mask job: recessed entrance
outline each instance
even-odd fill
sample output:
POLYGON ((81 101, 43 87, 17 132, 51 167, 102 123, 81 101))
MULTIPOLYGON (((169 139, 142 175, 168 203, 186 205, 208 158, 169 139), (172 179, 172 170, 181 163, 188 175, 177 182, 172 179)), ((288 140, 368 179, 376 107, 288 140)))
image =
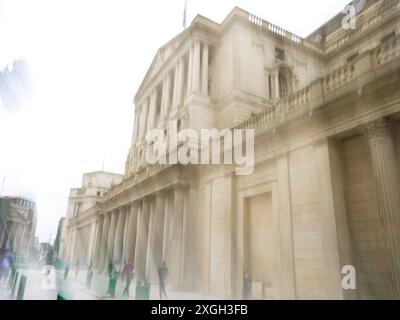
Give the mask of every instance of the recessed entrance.
POLYGON ((272 193, 265 193, 254 196, 245 198, 245 217, 244 221, 245 229, 245 262, 244 264, 245 268, 251 275, 253 291, 259 287, 259 298, 265 298, 265 289, 273 288, 274 266, 274 239, 273 226, 274 222, 272 200, 272 193))

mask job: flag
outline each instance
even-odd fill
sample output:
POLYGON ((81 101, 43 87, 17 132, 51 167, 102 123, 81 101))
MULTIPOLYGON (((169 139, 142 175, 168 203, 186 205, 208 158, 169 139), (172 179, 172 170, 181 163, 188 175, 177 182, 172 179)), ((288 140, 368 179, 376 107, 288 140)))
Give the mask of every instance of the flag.
POLYGON ((185 0, 184 12, 183 17, 183 28, 186 29, 187 13, 187 0, 185 0))

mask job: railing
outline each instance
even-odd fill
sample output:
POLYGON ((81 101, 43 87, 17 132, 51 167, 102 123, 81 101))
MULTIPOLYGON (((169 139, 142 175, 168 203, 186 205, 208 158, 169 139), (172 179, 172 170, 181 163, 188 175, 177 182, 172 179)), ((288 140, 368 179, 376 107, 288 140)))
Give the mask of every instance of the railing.
POLYGON ((311 90, 312 84, 291 95, 287 98, 280 101, 271 107, 269 107, 260 113, 252 117, 235 127, 235 129, 246 129, 259 127, 263 124, 274 121, 284 115, 290 113, 303 106, 309 103, 311 98, 311 90))
POLYGON ((282 37, 286 38, 295 43, 300 44, 303 42, 303 38, 284 29, 278 26, 266 21, 259 17, 255 15, 250 13, 248 17, 248 20, 256 25, 260 27, 264 27, 268 30, 282 37))
POLYGON ((355 72, 355 68, 354 64, 346 64, 346 65, 338 69, 326 76, 323 82, 324 88, 326 92, 332 91, 342 86, 355 79, 356 75, 355 72))
MULTIPOLYGON (((292 113, 300 108, 306 111, 311 110, 311 99, 319 97, 312 97, 311 94, 313 87, 322 84, 322 88, 317 95, 319 95, 320 105, 329 100, 329 96, 324 95, 337 89, 342 88, 356 80, 357 64, 357 60, 353 63, 349 63, 339 68, 326 76, 319 79, 312 84, 298 91, 291 95, 286 99, 280 101, 269 107, 238 125, 235 129, 253 129, 269 123, 279 120, 285 121, 285 115, 292 113)), ((400 57, 400 37, 381 45, 371 52, 372 60, 371 73, 374 67, 382 66, 400 57)))

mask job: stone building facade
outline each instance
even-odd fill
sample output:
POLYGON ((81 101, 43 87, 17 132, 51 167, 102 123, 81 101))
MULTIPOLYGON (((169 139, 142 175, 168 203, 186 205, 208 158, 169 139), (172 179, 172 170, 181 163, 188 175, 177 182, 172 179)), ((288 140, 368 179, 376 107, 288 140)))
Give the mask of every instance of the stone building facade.
POLYGON ((68 204, 66 217, 59 226, 58 238, 56 251, 58 259, 75 263, 79 262, 82 265, 90 265, 92 260, 94 237, 94 233, 98 222, 96 215, 93 215, 93 212, 98 212, 98 203, 102 196, 114 185, 119 184, 122 180, 122 176, 118 174, 105 172, 96 172, 84 174, 81 187, 71 189, 68 204))
POLYGON ((157 282, 157 268, 165 261, 169 269, 169 289, 195 291, 211 296, 230 298, 241 297, 245 270, 252 276, 253 297, 261 299, 293 299, 400 298, 400 198, 399 194, 400 144, 400 1, 353 1, 356 11, 356 30, 343 28, 341 13, 306 38, 302 38, 236 7, 220 24, 198 15, 186 30, 159 49, 135 97, 134 129, 124 179, 99 199, 99 204, 85 212, 82 219, 90 216, 95 227, 84 235, 91 241, 83 241, 93 250, 90 259, 98 273, 105 273, 109 262, 120 264, 126 259, 133 259, 138 280, 157 282), (253 175, 237 176, 233 165, 148 165, 145 155, 150 145, 145 141, 146 133, 155 128, 167 131, 169 121, 176 121, 178 128, 199 130, 204 128, 255 129, 255 165, 253 175), (357 290, 344 290, 342 286, 342 268, 349 264, 357 270, 357 290))
POLYGON ((9 250, 16 256, 24 258, 30 257, 31 249, 34 243, 34 239, 36 231, 37 221, 37 211, 35 202, 21 197, 0 197, 0 250, 9 250))

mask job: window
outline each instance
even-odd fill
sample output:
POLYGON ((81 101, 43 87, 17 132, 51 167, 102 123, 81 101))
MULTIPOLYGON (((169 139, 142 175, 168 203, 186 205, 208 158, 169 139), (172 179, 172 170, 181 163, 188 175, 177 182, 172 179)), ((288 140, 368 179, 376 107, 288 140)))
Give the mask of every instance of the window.
POLYGON ((283 72, 279 72, 279 94, 281 99, 287 98, 289 93, 288 90, 288 85, 286 77, 281 73, 283 72))
POLYGON ((279 48, 275 48, 275 55, 276 59, 283 61, 285 60, 285 54, 284 50, 279 48))

